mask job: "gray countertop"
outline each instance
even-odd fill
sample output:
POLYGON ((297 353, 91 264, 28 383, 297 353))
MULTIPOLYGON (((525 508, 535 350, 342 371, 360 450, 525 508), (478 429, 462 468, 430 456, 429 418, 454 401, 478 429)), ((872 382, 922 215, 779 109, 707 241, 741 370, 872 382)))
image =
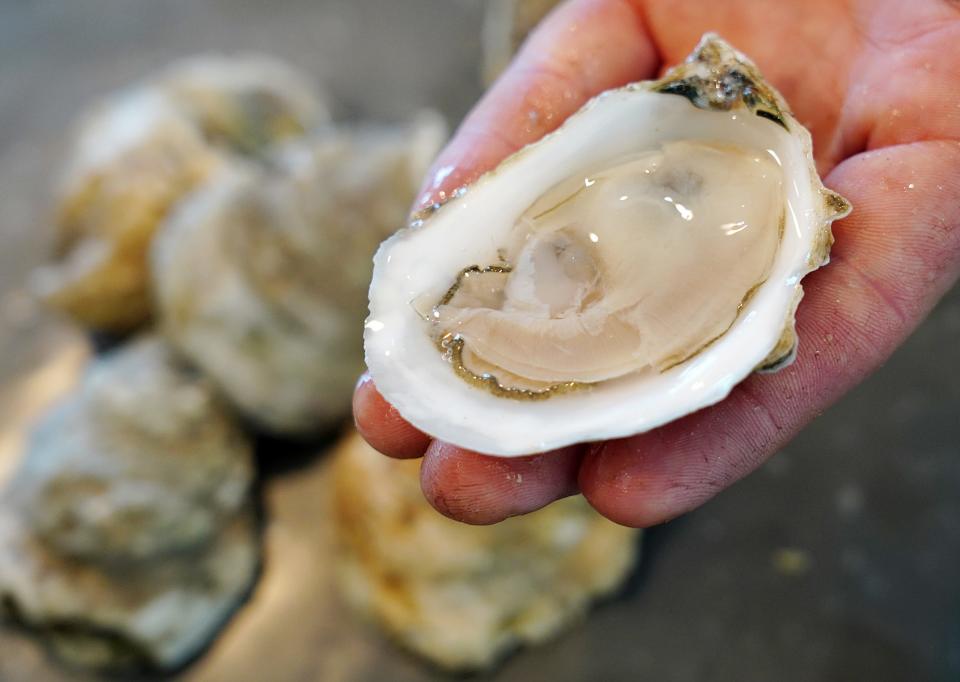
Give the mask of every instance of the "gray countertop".
MULTIPOLYGON (((623 595, 598 607, 588 619, 551 644, 513 656, 491 680, 816 681, 960 680, 960 354, 960 289, 955 288, 884 368, 818 419, 765 467, 696 512, 647 533, 644 562, 623 595)), ((0 406, 0 426, 9 430, 28 412, 14 408, 37 368, 75 352, 84 341, 74 330, 34 309, 21 291, 24 274, 42 259, 49 242, 49 196, 68 127, 82 106, 178 57, 198 52, 252 49, 275 53, 314 74, 336 99, 338 117, 398 120, 426 105, 440 108, 454 124, 478 96, 480 0, 172 1, 95 0, 0 0, 0 406)), ((211 651, 179 677, 192 682, 263 680, 415 681, 436 678, 436 673, 393 648, 372 631, 346 617, 330 585, 325 499, 314 492, 323 486, 325 464, 321 456, 269 476, 265 482, 267 567, 258 590, 211 651)), ((0 682, 79 679, 51 663, 22 633, 0 630, 0 682)), ((12 441, 0 432, 0 472, 10 464, 12 441)))

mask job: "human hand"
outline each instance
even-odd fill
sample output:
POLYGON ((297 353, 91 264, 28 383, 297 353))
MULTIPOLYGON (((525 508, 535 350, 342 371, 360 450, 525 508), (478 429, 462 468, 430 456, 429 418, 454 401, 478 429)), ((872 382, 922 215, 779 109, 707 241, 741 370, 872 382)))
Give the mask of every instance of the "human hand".
POLYGON ((758 467, 820 412, 879 366, 927 314, 960 273, 960 3, 955 0, 786 0, 772 5, 750 0, 571 0, 556 10, 528 41, 514 63, 474 109, 434 165, 419 205, 430 205, 497 164, 502 158, 555 128, 595 93, 630 82, 656 77, 663 68, 680 62, 706 31, 715 31, 752 58, 788 101, 796 117, 812 131, 817 165, 826 185, 850 199, 853 215, 835 224, 831 264, 804 279, 805 297, 797 313, 799 353, 794 365, 775 374, 750 376, 720 403, 655 430, 623 439, 585 444, 521 458, 493 458, 430 439, 403 420, 364 376, 353 399, 357 428, 373 446, 392 457, 424 457, 420 477, 426 498, 442 513, 469 523, 490 523, 531 511, 579 490, 600 513, 625 525, 650 526, 691 510, 758 467))

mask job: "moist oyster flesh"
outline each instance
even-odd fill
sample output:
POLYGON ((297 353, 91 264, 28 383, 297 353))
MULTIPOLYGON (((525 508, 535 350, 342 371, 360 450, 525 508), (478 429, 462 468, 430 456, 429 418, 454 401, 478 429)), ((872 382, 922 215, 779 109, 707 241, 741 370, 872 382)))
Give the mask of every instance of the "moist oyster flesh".
POLYGON ((554 133, 515 154, 448 203, 386 242, 377 254, 365 340, 368 366, 382 393, 410 422, 434 436, 489 454, 518 455, 580 441, 628 435, 654 427, 719 400, 755 368, 788 362, 794 349, 793 314, 802 292, 800 278, 828 260, 831 221, 849 211, 846 201, 823 188, 813 165, 809 133, 793 119, 782 99, 744 57, 715 37, 707 37, 691 58, 660 81, 636 84, 598 96, 554 133))
POLYGON ((686 359, 727 331, 745 298, 767 276, 779 241, 783 207, 782 172, 772 158, 743 149, 676 141, 654 150, 551 188, 520 216, 511 239, 515 243, 501 254, 512 265, 510 271, 469 274, 471 288, 461 286, 449 301, 436 307, 432 322, 439 335, 455 333, 487 369, 513 376, 498 375, 501 384, 518 384, 513 377, 547 384, 603 381, 648 367, 663 370, 686 359))

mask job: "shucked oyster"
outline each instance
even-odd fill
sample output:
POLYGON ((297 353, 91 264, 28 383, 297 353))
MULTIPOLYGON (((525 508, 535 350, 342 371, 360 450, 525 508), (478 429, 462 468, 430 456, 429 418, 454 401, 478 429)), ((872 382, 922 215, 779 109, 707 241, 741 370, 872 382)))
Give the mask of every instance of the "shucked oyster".
POLYGON ((395 128, 325 129, 290 146, 272 158, 273 169, 235 165, 213 178, 176 212, 155 245, 153 255, 154 284, 162 330, 177 348, 218 384, 226 396, 251 419, 272 431, 287 433, 309 432, 329 427, 349 413, 350 393, 363 364, 360 338, 371 266, 370 258, 378 243, 404 220, 423 172, 445 137, 445 127, 437 115, 425 114, 409 125, 395 128))
POLYGON ((278 60, 256 55, 232 57, 204 56, 181 61, 141 85, 113 96, 88 114, 76 136, 67 166, 57 210, 58 262, 38 272, 34 287, 52 306, 66 312, 88 327, 115 332, 126 332, 148 319, 151 305, 146 258, 152 236, 169 211, 192 190, 236 156, 259 156, 269 144, 301 134, 329 118, 324 103, 306 78, 278 60))
POLYGON ((647 430, 724 398, 735 384, 757 368, 773 369, 791 361, 795 349, 794 312, 802 294, 801 277, 828 261, 831 222, 851 210, 845 200, 824 188, 813 165, 810 136, 751 62, 717 38, 708 35, 690 58, 659 81, 639 83, 599 95, 553 134, 513 155, 450 202, 384 243, 376 257, 366 334, 366 360, 379 389, 404 417, 426 432, 468 448, 492 454, 517 455, 581 441, 622 436, 647 430))

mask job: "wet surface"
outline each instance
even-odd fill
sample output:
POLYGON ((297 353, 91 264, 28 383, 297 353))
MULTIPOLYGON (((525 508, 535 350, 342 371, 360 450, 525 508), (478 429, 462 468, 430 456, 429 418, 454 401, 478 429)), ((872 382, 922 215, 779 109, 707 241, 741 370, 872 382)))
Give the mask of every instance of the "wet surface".
MULTIPOLYGON (((960 292, 955 287, 913 338, 877 374, 817 420, 763 469, 696 512, 647 534, 644 563, 622 596, 601 606, 584 622, 553 643, 512 657, 490 680, 816 681, 960 680, 960 292)), ((228 2, 224 0, 153 2, 90 0, 18 2, 0 3, 0 352, 0 478, 16 460, 18 431, 40 405, 66 386, 83 355, 85 340, 63 323, 39 313, 22 291, 23 278, 49 245, 48 200, 66 131, 81 105, 178 57, 195 52, 254 49, 272 52, 313 73, 333 94, 339 119, 357 115, 398 121, 425 105, 437 106, 455 123, 479 94, 479 0, 228 2)), ((413 682, 438 678, 435 672, 397 650, 345 612, 332 588, 324 457, 294 448, 295 465, 270 465, 264 483, 267 559, 263 581, 211 651, 177 678, 192 682, 294 680, 413 682)), ((0 681, 35 682, 84 679, 51 663, 31 640, 12 630, 0 630, 0 681)), ((260 459, 285 456, 275 442, 265 447, 260 459)))

